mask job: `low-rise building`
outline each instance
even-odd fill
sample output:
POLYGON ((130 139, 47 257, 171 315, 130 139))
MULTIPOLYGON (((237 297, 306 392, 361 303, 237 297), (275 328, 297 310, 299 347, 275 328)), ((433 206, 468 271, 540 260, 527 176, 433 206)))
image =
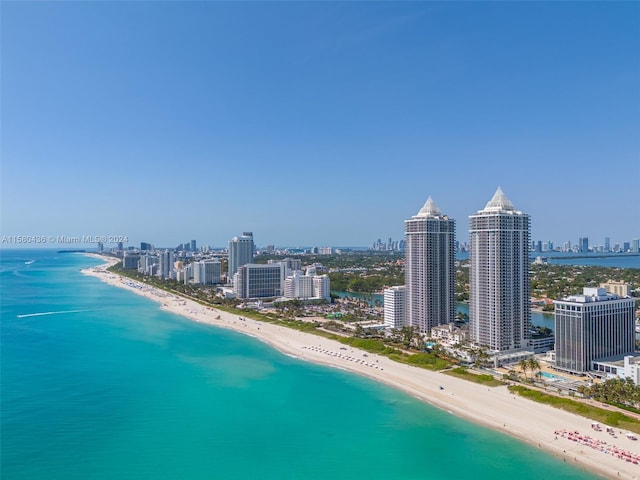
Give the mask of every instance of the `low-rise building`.
POLYGON ((431 337, 437 340, 441 343, 444 343, 449 345, 462 344, 466 342, 469 337, 469 333, 468 328, 464 329, 455 325, 455 322, 438 326, 431 328, 431 337))
POLYGON ((529 348, 533 350, 535 354, 544 353, 553 350, 555 345, 555 335, 539 336, 532 334, 531 338, 529 341, 529 348))
POLYGON ((627 355, 623 357, 615 357, 607 359, 593 360, 591 367, 591 371, 596 375, 608 379, 619 378, 624 379, 631 378, 635 385, 640 385, 640 355, 627 355))
POLYGON ((617 281, 609 280, 608 282, 600 284, 600 288, 606 289, 607 293, 617 295, 620 297, 631 297, 631 285, 622 281, 617 281))

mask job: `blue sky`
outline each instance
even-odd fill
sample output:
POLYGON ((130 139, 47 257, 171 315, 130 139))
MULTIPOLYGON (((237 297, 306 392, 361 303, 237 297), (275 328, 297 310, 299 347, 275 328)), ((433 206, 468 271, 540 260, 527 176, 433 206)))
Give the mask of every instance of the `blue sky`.
POLYGON ((628 2, 3 2, 1 14, 1 223, 3 235, 128 235, 131 244, 173 245, 195 238, 201 244, 220 246, 243 231, 253 231, 257 244, 367 246, 379 237, 401 239, 404 219, 416 214, 430 194, 444 213, 456 219, 459 240, 468 239, 468 216, 484 206, 499 185, 517 208, 532 215, 532 239, 576 242, 579 236, 589 236, 592 244, 627 241, 640 236, 640 203, 637 193, 640 161, 640 2, 628 2))

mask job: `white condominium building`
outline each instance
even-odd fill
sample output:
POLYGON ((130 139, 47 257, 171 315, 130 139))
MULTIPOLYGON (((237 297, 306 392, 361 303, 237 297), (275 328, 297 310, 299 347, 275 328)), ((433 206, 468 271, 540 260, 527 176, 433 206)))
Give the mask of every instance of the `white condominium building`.
POLYGON ((308 299, 314 297, 313 288, 313 277, 305 275, 300 271, 294 271, 292 275, 286 277, 284 285, 284 297, 288 299, 308 299))
POLYGON ((221 277, 221 263, 217 260, 201 260, 201 261, 193 263, 193 278, 195 284, 212 285, 220 283, 221 277))
POLYGON ((455 221, 442 213, 430 197, 417 215, 405 221, 405 275, 406 297, 406 321, 408 325, 417 327, 420 332, 428 334, 434 326, 451 323, 455 320, 455 221))
POLYGON ((162 278, 170 278, 173 271, 174 255, 172 251, 166 250, 159 254, 159 259, 158 276, 162 278))
POLYGON ((255 248, 253 238, 253 234, 250 232, 244 232, 242 236, 233 238, 229 243, 228 250, 228 276, 230 280, 241 266, 253 262, 255 248))
POLYGON ((406 286, 394 286, 384 290, 384 322, 387 328, 399 329, 406 325, 406 286))
POLYGON ((143 254, 140 258, 139 267, 139 271, 145 275, 156 275, 158 270, 159 258, 155 255, 143 254))
POLYGON ((330 279, 328 275, 317 275, 313 277, 313 284, 314 296, 315 298, 324 299, 331 303, 330 286, 330 279))
POLYGON ((297 270, 285 279, 284 284, 284 297, 287 299, 322 299, 330 301, 330 281, 328 275, 321 275, 309 274, 303 275, 301 271, 297 270))
POLYGON ((473 341, 494 351, 506 351, 524 348, 528 345, 530 322, 529 291, 529 266, 530 216, 516 210, 499 187, 484 209, 470 216, 470 333, 473 341))

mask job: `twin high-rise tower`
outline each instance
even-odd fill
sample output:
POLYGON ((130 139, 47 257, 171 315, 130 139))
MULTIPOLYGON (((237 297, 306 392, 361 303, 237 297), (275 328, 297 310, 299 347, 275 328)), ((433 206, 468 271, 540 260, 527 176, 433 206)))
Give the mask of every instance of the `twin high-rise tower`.
POLYGON ((484 209, 470 216, 470 333, 473 341, 492 350, 501 351, 516 350, 527 346, 529 335, 530 319, 529 294, 529 257, 530 219, 528 215, 516 210, 499 187, 484 209))
MULTIPOLYGON (((529 263, 528 254, 530 221, 529 216, 515 209, 499 187, 493 197, 482 210, 470 216, 470 333, 473 341, 492 350, 501 351, 516 350, 527 346, 530 322, 529 303, 529 263)), ((455 221, 442 213, 430 197, 417 215, 405 221, 405 324, 416 327, 423 333, 428 334, 433 327, 453 322, 455 318, 455 221)))
POLYGON ((442 213, 430 197, 418 214, 405 221, 405 275, 406 297, 405 311, 408 325, 417 327, 421 333, 429 333, 432 327, 453 322, 455 317, 455 221, 442 213))

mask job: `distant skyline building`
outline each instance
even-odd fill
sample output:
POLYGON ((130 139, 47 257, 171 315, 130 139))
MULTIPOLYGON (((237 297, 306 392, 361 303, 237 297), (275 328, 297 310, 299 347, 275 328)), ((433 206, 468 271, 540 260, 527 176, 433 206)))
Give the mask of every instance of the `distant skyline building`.
POLYGON ((516 209, 499 187, 485 208, 470 216, 470 333, 473 341, 492 350, 501 352, 525 348, 528 344, 530 323, 529 298, 530 294, 529 271, 530 216, 516 209))
POLYGON ((379 251, 402 251, 404 248, 404 240, 394 241, 390 236, 387 242, 383 242, 380 238, 375 241, 372 246, 372 250, 379 251))
POLYGON ((239 237, 235 237, 229 242, 228 251, 228 275, 230 280, 231 280, 240 267, 253 261, 255 248, 252 232, 245 232, 239 237))
POLYGON ((455 221, 442 213, 430 196, 427 201, 416 215, 405 221, 405 276, 406 298, 406 316, 407 324, 418 328, 420 332, 428 334, 433 327, 453 322, 455 318, 455 221))
POLYGON ((197 250, 196 240, 191 240, 190 243, 190 251, 192 252, 196 252, 197 250))
POLYGON ((588 252, 589 250, 589 241, 588 237, 580 237, 579 240, 578 244, 579 252, 584 253, 588 252))
POLYGON ((581 374, 591 370, 593 361, 634 354, 635 347, 635 320, 634 315, 635 299, 630 297, 622 298, 614 294, 608 294, 604 288, 583 288, 583 295, 575 295, 554 301, 555 309, 555 348, 556 368, 573 373, 581 374))

